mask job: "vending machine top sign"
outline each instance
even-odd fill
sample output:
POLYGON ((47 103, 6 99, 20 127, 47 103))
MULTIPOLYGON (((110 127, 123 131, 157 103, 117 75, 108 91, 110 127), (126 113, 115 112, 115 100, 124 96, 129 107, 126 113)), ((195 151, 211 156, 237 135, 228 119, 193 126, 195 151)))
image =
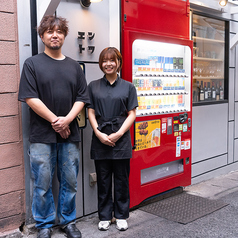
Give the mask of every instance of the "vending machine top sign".
POLYGON ((123 24, 122 28, 130 30, 135 29, 139 31, 147 32, 175 37, 185 39, 189 39, 189 16, 190 12, 189 5, 189 0, 127 0, 122 0, 122 14, 123 24))

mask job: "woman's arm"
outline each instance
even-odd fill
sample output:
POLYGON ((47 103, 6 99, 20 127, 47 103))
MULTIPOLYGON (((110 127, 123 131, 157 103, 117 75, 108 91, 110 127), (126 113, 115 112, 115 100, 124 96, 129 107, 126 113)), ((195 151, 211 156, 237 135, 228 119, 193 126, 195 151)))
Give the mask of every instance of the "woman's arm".
POLYGON ((116 132, 109 135, 109 139, 115 143, 117 141, 124 135, 124 133, 128 131, 135 120, 136 116, 136 110, 134 107, 134 109, 128 112, 128 115, 126 119, 123 123, 120 129, 116 132))
POLYGON ((95 134, 102 143, 112 147, 115 146, 115 143, 110 140, 108 135, 104 133, 101 132, 97 129, 98 125, 95 114, 95 110, 90 108, 88 110, 88 115, 90 123, 95 134))

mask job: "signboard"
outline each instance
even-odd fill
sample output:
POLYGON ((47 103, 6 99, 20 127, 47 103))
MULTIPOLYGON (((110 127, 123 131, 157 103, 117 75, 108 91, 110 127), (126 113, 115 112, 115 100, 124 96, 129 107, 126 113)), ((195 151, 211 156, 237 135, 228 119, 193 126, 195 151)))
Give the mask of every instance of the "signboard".
POLYGON ((136 147, 135 151, 143 150, 146 149, 160 146, 160 142, 161 126, 161 120, 152 120, 150 121, 136 122, 135 129, 136 136, 135 134, 136 140, 136 147))

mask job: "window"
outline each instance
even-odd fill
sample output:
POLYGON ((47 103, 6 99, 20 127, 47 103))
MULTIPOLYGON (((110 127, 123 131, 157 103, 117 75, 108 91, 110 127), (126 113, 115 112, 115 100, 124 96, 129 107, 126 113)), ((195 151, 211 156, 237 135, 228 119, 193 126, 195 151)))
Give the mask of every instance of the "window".
POLYGON ((223 102, 227 97, 227 82, 228 74, 227 70, 228 54, 229 49, 227 49, 226 30, 227 23, 225 21, 209 17, 196 14, 193 14, 193 29, 192 34, 193 42, 193 105, 206 103, 223 102))

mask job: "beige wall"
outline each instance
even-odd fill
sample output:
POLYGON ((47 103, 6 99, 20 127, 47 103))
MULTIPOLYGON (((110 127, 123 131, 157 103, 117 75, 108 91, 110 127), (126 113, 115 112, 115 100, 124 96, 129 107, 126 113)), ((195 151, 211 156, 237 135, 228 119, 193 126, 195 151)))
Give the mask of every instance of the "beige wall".
POLYGON ((19 74, 19 54, 18 45, 17 22, 17 5, 16 0, 1 0, 0 3, 0 80, 0 233, 6 231, 16 229, 24 222, 25 216, 25 199, 24 176, 23 149, 21 126, 20 104, 17 102, 18 87, 20 75, 19 74))

